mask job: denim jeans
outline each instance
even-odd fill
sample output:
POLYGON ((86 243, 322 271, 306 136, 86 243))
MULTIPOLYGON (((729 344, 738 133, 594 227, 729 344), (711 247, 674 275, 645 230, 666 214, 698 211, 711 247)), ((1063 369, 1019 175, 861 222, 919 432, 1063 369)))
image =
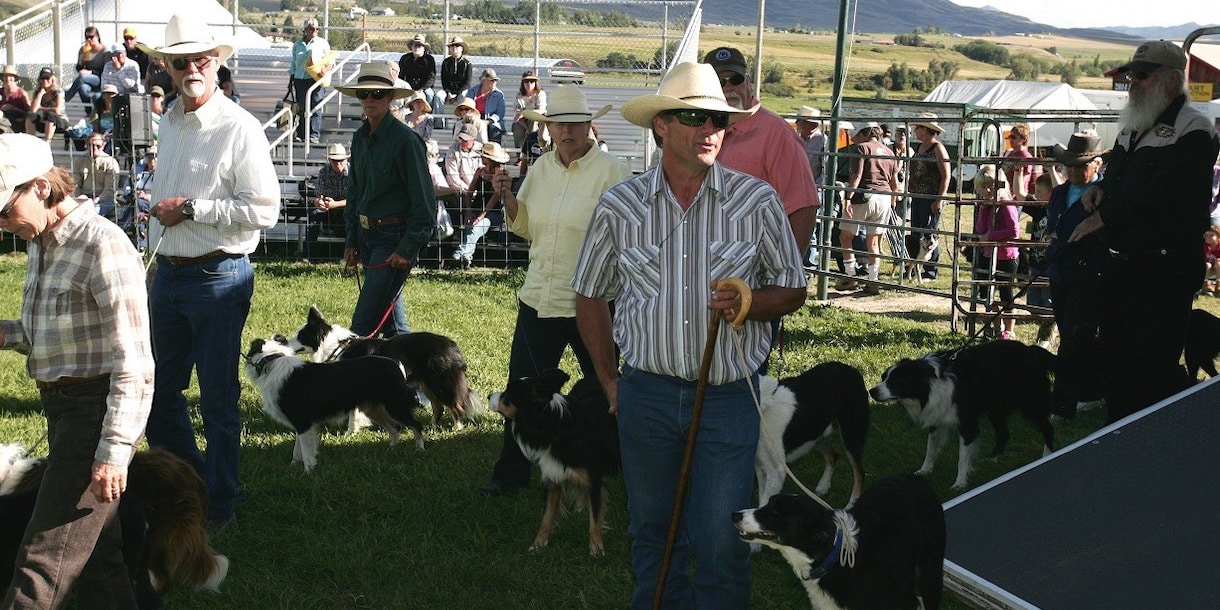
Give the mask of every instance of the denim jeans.
POLYGON ((80 100, 84 103, 91 104, 100 94, 100 77, 92 73, 88 73, 82 76, 78 75, 65 93, 64 100, 68 101, 75 95, 79 93, 80 100))
POLYGON ((322 114, 317 109, 324 96, 324 87, 320 87, 314 90, 312 94, 307 93, 309 88, 316 82, 311 79, 293 79, 294 93, 298 106, 300 120, 296 129, 296 136, 304 137, 305 124, 304 120, 306 109, 306 96, 309 95, 309 110, 315 112, 309 121, 309 137, 319 137, 322 126, 322 114))
POLYGON ((443 116, 443 107, 444 97, 443 93, 434 88, 423 88, 422 92, 428 104, 432 109, 431 113, 435 116, 443 116))
MULTIPOLYGON (((941 212, 933 212, 932 206, 938 200, 924 197, 912 196, 910 227, 916 229, 927 229, 938 230, 941 212)), ((920 241, 928 232, 910 231, 906 237, 906 246, 911 256, 918 255, 920 248, 920 241)), ((925 264, 922 272, 934 279, 938 273, 938 268, 933 264, 925 264)), ((931 253, 930 263, 938 263, 940 256, 940 249, 938 245, 931 253)))
POLYGON ((153 346, 156 363, 155 391, 147 431, 150 446, 163 448, 191 463, 200 473, 210 491, 209 519, 224 520, 234 514, 236 502, 242 498, 239 477, 241 419, 238 405, 241 389, 238 374, 242 331, 249 312, 254 282, 252 268, 246 256, 213 258, 196 264, 174 265, 165 257, 159 258, 149 296, 153 346), (200 391, 199 411, 203 422, 206 453, 199 452, 184 392, 189 385, 193 367, 197 373, 200 391))
MULTIPOLYGON (((745 380, 707 388, 684 506, 683 515, 665 585, 663 608, 738 609, 750 607, 751 566, 749 546, 740 540, 730 518, 733 512, 751 506, 754 462, 759 432, 759 417, 745 380), (693 583, 687 567, 688 555, 696 560, 693 583)), ((631 608, 651 608, 666 540, 696 392, 696 382, 639 371, 626 366, 619 381, 618 416, 623 472, 628 497, 629 533, 632 537, 632 568, 636 582, 631 608)), ((757 387, 757 377, 749 381, 757 387)))
POLYGON ((473 224, 463 225, 461 242, 452 257, 457 259, 472 260, 477 243, 485 236, 493 225, 503 224, 503 214, 497 210, 487 213, 484 218, 473 224))
POLYGON ((359 294, 351 322, 351 330, 364 337, 376 330, 382 335, 388 337, 410 332, 400 292, 409 271, 389 266, 386 262, 402 240, 406 230, 405 225, 365 228, 357 227, 357 250, 363 265, 364 282, 359 294), (392 309, 392 318, 382 322, 388 309, 392 309))

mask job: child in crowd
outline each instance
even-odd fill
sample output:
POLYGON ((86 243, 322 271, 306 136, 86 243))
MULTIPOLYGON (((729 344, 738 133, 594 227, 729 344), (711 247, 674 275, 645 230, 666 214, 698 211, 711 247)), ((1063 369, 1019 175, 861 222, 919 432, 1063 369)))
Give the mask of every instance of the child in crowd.
MULTIPOLYGON (((1052 176, 1048 173, 1040 173, 1035 180, 1032 198, 1043 205, 1027 206, 1023 209, 1033 220, 1030 224, 1030 232, 1031 240, 1039 242, 1048 242, 1050 237, 1047 233, 1047 221, 1045 204, 1049 201, 1054 185, 1052 176)), ((1031 247, 1029 251, 1029 274, 1039 279, 1028 290, 1026 299, 1029 306, 1051 308, 1052 304, 1050 287, 1043 284, 1048 280, 1045 275, 1046 267, 1046 252, 1044 248, 1031 247)), ((1053 319, 1039 321, 1036 345, 1049 350, 1055 334, 1055 323, 1053 319)))
POLYGON ((1220 296, 1220 227, 1212 226, 1204 232, 1204 248, 1206 260, 1205 265, 1205 279, 1201 294, 1220 296))

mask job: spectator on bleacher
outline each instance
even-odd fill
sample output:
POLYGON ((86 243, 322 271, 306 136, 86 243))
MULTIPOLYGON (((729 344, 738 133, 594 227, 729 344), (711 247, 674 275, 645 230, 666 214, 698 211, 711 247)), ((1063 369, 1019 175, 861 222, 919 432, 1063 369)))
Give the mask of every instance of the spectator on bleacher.
POLYGON ((101 84, 101 74, 109 58, 96 27, 89 26, 84 30, 85 41, 79 49, 77 61, 75 68, 77 72, 76 77, 66 92, 66 99, 70 99, 74 96, 79 94, 80 100, 87 104, 91 104, 96 90, 101 84))
MULTIPOLYGON (((407 97, 397 97, 391 100, 389 112, 397 120, 405 122, 408 112, 408 106, 409 96, 407 97)), ((400 88, 409 89, 408 84, 399 77, 399 68, 397 62, 387 60, 385 63, 389 69, 391 77, 394 79, 395 86, 400 88)))
MULTIPOLYGON (((330 45, 325 39, 317 35, 318 21, 314 18, 309 18, 304 21, 301 38, 294 43, 292 50, 292 64, 290 72, 290 83, 293 88, 298 108, 298 117, 302 117, 297 126, 296 141, 304 141, 307 124, 311 143, 318 143, 321 131, 322 117, 320 112, 316 112, 309 119, 308 124, 303 119, 306 115, 306 106, 307 100, 311 110, 316 110, 324 95, 324 87, 318 87, 309 93, 310 87, 314 85, 315 79, 310 75, 308 68, 322 65, 326 56, 330 51, 330 45)), ((324 74, 325 68, 321 68, 320 77, 324 74)))
POLYGON ((481 118, 473 100, 469 98, 463 98, 454 108, 454 114, 459 118, 453 128, 453 141, 450 148, 455 148, 458 144, 457 137, 468 123, 474 125, 477 131, 476 138, 479 144, 489 141, 487 123, 481 118))
POLYGON ((450 186, 444 174, 439 148, 439 143, 434 139, 425 140, 426 154, 426 159, 431 180, 438 199, 452 197, 455 201, 460 192, 450 186))
POLYGON ((125 45, 117 44, 111 47, 109 60, 104 67, 100 81, 103 91, 107 85, 113 85, 116 89, 118 94, 126 94, 139 93, 141 80, 139 73, 139 65, 134 61, 129 59, 126 55, 125 45))
POLYGON ((150 56, 142 49, 138 46, 137 39, 137 30, 133 27, 126 27, 123 32, 123 45, 128 59, 135 61, 139 67, 140 80, 142 83, 147 76, 150 63, 150 56))
POLYGON ((504 93, 497 87, 499 78, 494 69, 488 68, 481 73, 479 84, 470 87, 466 93, 466 99, 473 99, 476 108, 480 115, 487 123, 487 141, 501 142, 505 127, 504 123, 506 108, 504 93))
MULTIPOLYGON (((495 188, 504 192, 504 208, 511 231, 529 242, 529 265, 518 296, 517 315, 509 357, 508 379, 515 379, 558 367, 564 351, 570 347, 585 378, 597 378, 593 362, 578 332, 575 318, 576 296, 570 284, 587 226, 601 195, 612 186, 632 176, 630 170, 616 158, 597 149, 590 141, 592 122, 610 111, 609 104, 592 113, 581 89, 571 85, 561 85, 553 92, 547 112, 529 111, 531 120, 544 125, 554 143, 554 150, 541 156, 514 195, 511 177, 504 172, 493 178, 495 188)), ((510 426, 505 426, 500 454, 489 482, 479 490, 485 495, 500 495, 529 485, 531 464, 514 440, 510 426)))
POLYGON ((113 101, 117 94, 117 90, 114 85, 109 84, 101 86, 101 96, 95 101, 93 112, 90 116, 88 121, 92 127, 94 133, 108 134, 112 131, 114 126, 113 109, 113 101))
POLYGON ((241 99, 240 94, 236 93, 235 84, 230 69, 222 64, 218 70, 218 86, 224 95, 236 103, 240 105, 241 99))
POLYGON ((510 157, 500 144, 495 142, 487 142, 482 145, 480 155, 483 165, 476 170, 467 190, 462 193, 462 208, 465 213, 460 243, 451 258, 463 269, 470 269, 478 241, 483 238, 493 225, 498 226, 503 223, 503 192, 493 187, 492 178, 498 173, 503 171, 503 165, 509 162, 510 157))
POLYGON ((459 36, 453 36, 447 44, 449 55, 442 61, 441 72, 442 87, 445 93, 445 103, 453 103, 463 96, 470 85, 472 77, 472 63, 464 56, 467 51, 467 43, 459 36))
POLYGON ((429 45, 424 35, 418 33, 409 43, 409 52, 401 56, 398 62, 399 75, 412 90, 423 95, 430 107, 440 108, 441 104, 434 86, 436 75, 435 57, 429 52, 429 45))
POLYGON ((539 147, 539 139, 547 136, 542 131, 538 122, 530 120, 523 115, 524 111, 529 110, 543 114, 547 113, 547 94, 541 87, 539 79, 533 70, 527 70, 522 76, 519 92, 514 104, 516 111, 512 124, 513 142, 519 149, 518 163, 522 174, 526 173, 528 166, 542 152, 534 153, 539 147))
POLYGON ((306 262, 310 262, 317 254, 317 241, 324 227, 334 230, 338 237, 345 237, 346 233, 343 218, 343 208, 346 207, 349 183, 349 155, 342 143, 334 143, 329 145, 327 152, 327 165, 319 170, 316 181, 317 196, 312 203, 313 207, 309 212, 303 254, 306 262))
POLYGON ((145 83, 145 91, 152 91, 154 87, 160 87, 165 97, 163 102, 166 106, 176 95, 176 91, 173 79, 168 70, 164 58, 153 56, 150 62, 148 73, 145 83))
POLYGON ((155 176, 157 161, 157 148, 154 144, 146 150, 143 160, 137 164, 133 185, 131 201, 132 205, 124 205, 118 211, 118 225, 126 230, 139 214, 141 230, 137 231, 137 246, 142 249, 147 246, 147 214, 151 205, 151 193, 155 176))
POLYGON ((445 176, 450 186, 461 192, 469 191, 476 173, 483 165, 482 158, 481 143, 478 139, 478 129, 473 123, 465 123, 457 136, 456 141, 446 156, 444 164, 445 176))
POLYGON ((50 67, 44 67, 39 72, 38 81, 32 102, 33 111, 27 119, 25 129, 27 134, 41 133, 48 142, 54 137, 56 129, 66 129, 68 124, 65 108, 66 95, 58 87, 58 82, 50 67))
POLYGON ((77 164, 72 176, 77 187, 75 195, 88 197, 96 203, 99 215, 115 221, 115 194, 117 184, 121 171, 118 161, 113 157, 105 152, 106 138, 100 133, 95 132, 88 140, 89 160, 77 164))
POLYGON ((14 65, 5 65, 0 75, 4 79, 0 91, 0 111, 9 122, 14 130, 19 132, 24 131, 24 124, 27 115, 32 108, 30 95, 19 84, 19 75, 14 65))
POLYGON ((417 90, 413 95, 405 100, 409 112, 403 121, 426 141, 432 138, 433 128, 433 122, 432 107, 424 94, 417 90))

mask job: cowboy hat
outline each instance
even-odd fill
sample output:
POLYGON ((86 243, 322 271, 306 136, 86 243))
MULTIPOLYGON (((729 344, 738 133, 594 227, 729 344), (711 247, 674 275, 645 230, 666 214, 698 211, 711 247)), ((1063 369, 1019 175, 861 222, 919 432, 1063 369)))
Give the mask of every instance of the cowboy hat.
POLYGON ((7 208, 16 188, 50 171, 54 164, 50 146, 47 141, 35 136, 22 133, 6 133, 0 136, 0 213, 7 208))
POLYGON ((164 36, 165 44, 155 48, 138 41, 136 46, 151 56, 165 58, 192 55, 214 50, 218 53, 219 59, 222 63, 232 56, 234 49, 231 45, 217 43, 205 21, 197 19, 192 20, 176 13, 170 19, 166 27, 164 36))
POLYGON ((545 123, 579 123, 590 122, 604 115, 611 110, 612 105, 606 105, 594 113, 590 112, 585 94, 577 87, 573 85, 559 85, 553 92, 548 101, 546 113, 533 110, 524 110, 521 115, 529 120, 545 123))
POLYGON ((799 122, 805 122, 820 123, 820 119, 821 113, 819 109, 809 106, 802 106, 797 110, 796 119, 799 122))
POLYGON ((473 99, 464 96, 454 107, 454 115, 460 117, 461 115, 458 111, 462 108, 468 108, 473 110, 478 113, 477 107, 473 99))
POLYGON ((383 62, 360 63, 355 85, 333 87, 338 91, 346 95, 355 96, 358 90, 386 90, 395 92, 392 99, 401 99, 411 95, 415 92, 408 87, 398 86, 389 66, 383 62))
POLYGON ((409 109, 416 101, 424 103, 425 113, 431 113, 433 109, 426 99, 425 94, 421 91, 416 91, 406 100, 406 105, 409 109))
POLYGON ((458 36, 452 36, 445 47, 460 46, 462 49, 463 54, 466 54, 468 52, 468 48, 467 44, 462 37, 458 36))
POLYGON ((1066 148, 1060 144, 1055 144, 1052 149, 1052 155, 1055 160, 1068 167, 1084 165, 1096 158, 1108 155, 1110 150, 1100 150, 1100 137, 1094 130, 1072 133, 1066 148))
POLYGON ((489 79, 495 81, 500 80, 496 72, 493 68, 485 68, 481 74, 480 79, 489 79))
POLYGON ((507 163, 510 159, 508 154, 498 142, 487 142, 482 145, 481 154, 482 157, 500 163, 507 163))
POLYGON ((624 118, 632 123, 645 128, 651 128, 653 118, 661 112, 669 110, 699 110, 726 113, 730 123, 753 114, 757 111, 758 105, 746 110, 741 110, 727 104, 716 73, 711 65, 688 62, 683 62, 675 65, 662 80, 657 93, 638 96, 626 102, 621 111, 624 118))
POLYGON ((939 125, 936 121, 938 117, 934 114, 930 113, 921 113, 918 118, 919 119, 910 122, 912 127, 921 126, 926 128, 939 134, 944 132, 944 128, 939 125))
POLYGON ((10 64, 4 66, 2 71, 0 71, 0 76, 5 75, 11 75, 16 78, 20 79, 20 75, 17 70, 15 66, 10 64))
POLYGON ((328 160, 347 160, 350 156, 346 150, 342 143, 333 143, 328 146, 328 148, 326 156, 328 160))
POLYGON ((409 41, 408 46, 409 48, 416 45, 420 45, 426 48, 426 49, 430 47, 427 41, 425 36, 421 34, 417 34, 409 41))

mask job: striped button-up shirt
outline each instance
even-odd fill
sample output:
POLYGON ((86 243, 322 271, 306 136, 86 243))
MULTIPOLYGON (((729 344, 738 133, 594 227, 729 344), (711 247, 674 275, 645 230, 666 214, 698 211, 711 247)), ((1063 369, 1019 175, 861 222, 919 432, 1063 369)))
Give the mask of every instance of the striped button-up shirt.
MULTIPOLYGON (((763 181, 715 164, 711 167, 693 204, 684 212, 665 181, 660 166, 611 188, 601 199, 590 224, 572 283, 577 293, 590 298, 615 298, 614 338, 627 364, 639 370, 691 380, 697 379, 709 321, 710 282, 738 276, 752 287, 773 286, 804 288, 808 283, 783 209, 774 190, 763 181)), ((737 355, 732 332, 720 332, 708 381, 718 385, 746 378, 758 369, 770 349, 770 326, 767 322, 747 321, 742 332, 744 367, 737 355)))
POLYGON ((601 195, 612 186, 630 177, 630 170, 615 157, 595 147, 566 167, 560 162, 557 153, 549 152, 541 156, 530 169, 517 195, 518 211, 508 225, 511 231, 530 241, 529 264, 524 283, 518 295, 520 300, 536 310, 541 318, 575 317, 575 294, 569 285, 590 219, 601 195))
POLYGON ((280 203, 280 187, 270 154, 269 145, 260 123, 248 112, 216 90, 204 105, 195 112, 185 112, 183 100, 176 101, 162 118, 159 133, 158 177, 153 186, 151 202, 155 204, 165 198, 180 197, 195 199, 193 219, 167 228, 154 218, 150 219, 149 238, 160 255, 195 257, 220 249, 231 254, 247 254, 256 250, 261 231, 277 224, 280 203))
POLYGON ((147 420, 153 392, 154 364, 151 346, 144 272, 140 257, 120 227, 98 215, 89 199, 80 198, 78 207, 47 233, 50 241, 44 246, 38 238, 30 242, 21 319, 0 321, 5 347, 28 347, 27 371, 33 379, 49 382, 65 377, 92 377, 110 373, 110 388, 100 441, 94 459, 114 465, 128 465, 147 420))

